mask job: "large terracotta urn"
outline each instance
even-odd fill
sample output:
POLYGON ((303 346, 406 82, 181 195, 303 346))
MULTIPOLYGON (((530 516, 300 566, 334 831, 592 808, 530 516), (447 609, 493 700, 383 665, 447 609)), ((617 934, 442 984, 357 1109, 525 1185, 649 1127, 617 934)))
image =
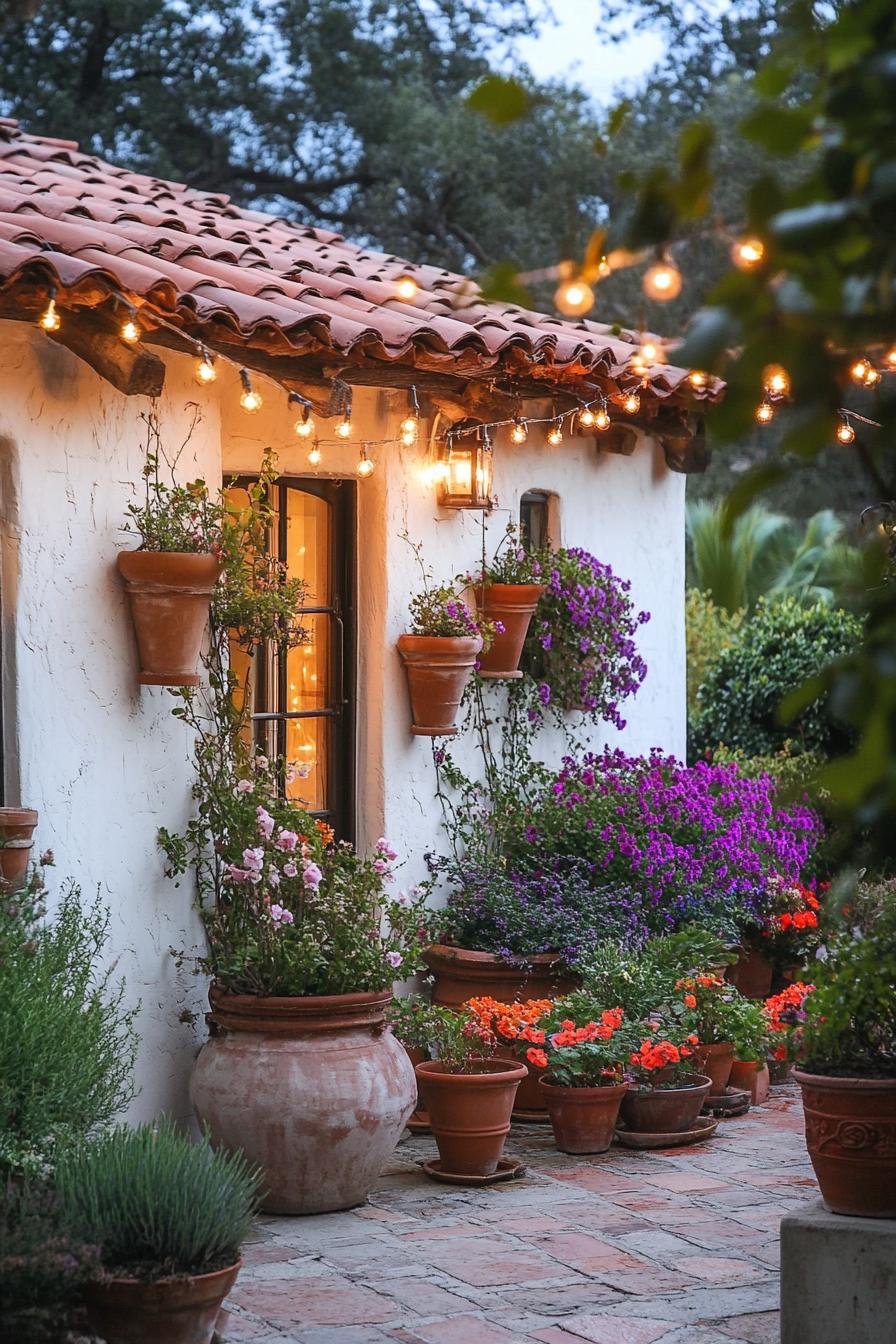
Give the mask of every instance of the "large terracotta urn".
POLYGON ((262 1208, 271 1213, 299 1215, 349 1208, 363 1203, 398 1141, 418 1099, 414 1069, 403 1047, 384 1024, 391 992, 300 998, 274 998, 228 995, 213 988, 210 992, 212 1035, 196 1059, 190 1085, 191 1099, 199 1122, 209 1127, 212 1144, 232 1151, 243 1150, 248 1161, 264 1169, 266 1191, 262 1208))
POLYGON ((457 1007, 472 998, 487 996, 506 1003, 529 999, 556 998, 572 991, 577 985, 559 955, 552 952, 531 955, 510 961, 491 954, 443 944, 432 944, 424 954, 424 959, 434 978, 432 1001, 438 1006, 457 1007))
POLYGON ((462 697, 482 647, 481 637, 419 636, 404 634, 399 637, 397 648, 405 666, 412 712, 412 734, 420 736, 455 736, 458 731, 456 720, 462 697))
POLYGON ((33 845, 33 834, 38 822, 39 813, 34 809, 21 807, 0 807, 0 877, 14 889, 23 886, 27 878, 33 845))
POLYGON ((489 648, 481 654, 479 672, 482 677, 501 679, 520 679, 519 663, 529 626, 538 603, 545 590, 545 585, 493 583, 478 591, 480 616, 486 621, 504 628, 496 634, 489 648))
POLYGON ((866 1078, 817 1075, 795 1068, 792 1074, 801 1087, 804 1107, 806 1144, 825 1205, 834 1213, 877 1218, 896 1218, 896 1078, 866 1078))
POLYGON ((211 553, 124 551, 117 556, 117 566, 125 584, 137 641, 140 665, 137 682, 147 685, 197 686, 200 680, 197 667, 213 592, 222 568, 220 560, 211 553))

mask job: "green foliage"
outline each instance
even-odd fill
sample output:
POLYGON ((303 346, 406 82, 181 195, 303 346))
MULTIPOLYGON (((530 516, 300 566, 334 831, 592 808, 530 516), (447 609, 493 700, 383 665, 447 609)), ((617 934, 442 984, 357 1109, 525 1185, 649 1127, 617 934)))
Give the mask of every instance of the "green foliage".
POLYGON ((406 999, 394 1000, 388 1016, 396 1037, 406 1046, 424 1050, 430 1059, 438 1060, 449 1073, 476 1072, 479 1061, 494 1056, 498 1043, 493 1031, 467 1009, 455 1010, 430 1004, 416 995, 406 999))
POLYGON ((63 891, 57 911, 46 921, 27 893, 5 894, 0 915, 0 1169, 40 1173, 52 1164, 56 1147, 66 1135, 86 1133, 110 1121, 133 1097, 132 1074, 136 1054, 135 1009, 124 1008, 125 984, 101 964, 108 937, 109 915, 97 899, 92 906, 82 905, 79 889, 73 883, 63 891))
POLYGON ((207 1138, 195 1144, 164 1118, 156 1126, 144 1125, 134 1129, 118 1128, 92 1140, 83 1140, 60 1151, 56 1177, 62 1214, 73 1235, 100 1247, 103 1267, 116 1274, 150 1280, 181 1274, 201 1274, 234 1264, 258 1206, 262 1175, 250 1167, 242 1154, 212 1149, 207 1138))
MULTIPOLYGON (((675 933, 650 939, 638 952, 614 942, 601 942, 577 967, 586 1001, 592 1003, 591 1011, 621 1006, 627 1018, 639 1021, 658 1011, 665 1011, 675 996, 675 986, 680 979, 713 970, 733 960, 735 955, 724 942, 698 926, 692 926, 675 933)), ((571 995, 570 1004, 578 1004, 577 995, 571 995)), ((584 1008, 578 1006, 574 1015, 580 1015, 584 1008)))
POLYGON ((9 1179, 0 1199, 0 1335, 17 1344, 57 1344, 65 1337, 66 1319, 75 1293, 80 1285, 95 1274, 99 1264, 99 1248, 82 1244, 71 1237, 60 1212, 58 1198, 50 1188, 38 1182, 9 1179))
POLYGON ((739 996, 730 1004, 728 1022, 729 1038, 735 1049, 736 1060, 747 1062, 756 1062, 761 1065, 766 1059, 771 1043, 771 1035, 767 1018, 761 1002, 739 996))
POLYGON ((754 615, 742 624, 737 640, 712 663, 697 693, 698 707, 689 731, 692 760, 723 743, 727 749, 752 754, 775 754, 788 742, 800 750, 830 756, 849 741, 847 728, 830 715, 827 697, 813 698, 792 721, 784 722, 779 711, 784 698, 835 659, 854 652, 862 637, 861 621, 849 613, 820 604, 804 606, 794 597, 759 599, 754 615))
POLYGON ((732 612, 716 605, 710 595, 695 588, 687 588, 685 599, 685 616, 688 712, 693 715, 697 707, 697 693, 709 669, 721 654, 735 642, 744 618, 744 612, 740 610, 732 612))
POLYGON ((840 1076, 896 1076, 896 901, 881 901, 874 921, 866 928, 848 926, 828 943, 826 958, 816 963, 812 972, 815 988, 805 1003, 806 1018, 800 1066, 810 1072, 840 1076))

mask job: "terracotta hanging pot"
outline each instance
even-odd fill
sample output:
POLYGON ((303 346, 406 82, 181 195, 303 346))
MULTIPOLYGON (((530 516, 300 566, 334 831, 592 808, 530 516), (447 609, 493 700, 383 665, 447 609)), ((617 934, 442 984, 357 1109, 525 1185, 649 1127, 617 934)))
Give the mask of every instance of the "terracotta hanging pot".
POLYGON ((766 999, 771 994, 774 967, 760 948, 740 949, 737 961, 732 965, 728 966, 725 973, 728 980, 745 998, 766 999))
POLYGON ((462 697, 482 647, 480 636, 462 637, 432 637, 403 634, 399 638, 397 647, 405 667, 412 709, 412 734, 422 736, 453 736, 457 734, 456 719, 462 697))
POLYGON ((479 675, 487 678, 518 679, 523 676, 518 668, 530 622, 545 588, 543 584, 516 584, 494 583, 478 590, 480 616, 486 621, 503 625, 503 633, 496 634, 490 647, 480 657, 479 675))
POLYGON ((603 1087, 564 1087, 555 1085, 542 1078, 540 1084, 550 1118, 556 1145, 561 1151, 572 1154, 602 1153, 608 1150, 612 1143, 622 1101, 628 1091, 628 1084, 603 1087))
POLYGON ((431 1060, 416 1065, 418 1083, 438 1148, 443 1170, 449 1174, 480 1177, 492 1175, 496 1170, 510 1126, 512 1109, 517 1089, 526 1072, 525 1066, 495 1058, 478 1061, 466 1073, 449 1073, 441 1061, 431 1060))
POLYGON ((730 1077, 730 1085, 742 1091, 749 1093, 752 1104, 759 1105, 768 1099, 770 1083, 769 1068, 765 1061, 761 1064, 757 1061, 741 1061, 735 1060, 732 1066, 730 1077))
POLYGON ((631 1087, 621 1101, 620 1115, 630 1130, 642 1133, 679 1133, 692 1128, 712 1086, 710 1079, 706 1075, 695 1074, 689 1076, 688 1080, 673 1087, 655 1087, 644 1092, 631 1087))
POLYGON ((110 1278, 87 1286, 83 1292, 90 1326, 108 1344, 211 1344, 221 1304, 231 1290, 240 1268, 238 1264, 212 1273, 151 1281, 123 1278, 110 1278))
POLYGON ((209 1125, 212 1142, 231 1151, 242 1150, 250 1164, 263 1168, 267 1193, 263 1206, 266 1212, 297 1215, 349 1208, 363 1203, 396 1145, 417 1101, 414 1071, 404 1048, 384 1025, 391 992, 285 998, 229 995, 211 988, 211 1019, 217 1030, 198 1055, 191 1079, 191 1099, 200 1123, 209 1125))
POLYGON ((807 1147, 825 1205, 834 1213, 877 1218, 896 1218, 896 1078, 853 1078, 816 1075, 795 1068, 792 1074, 802 1089, 807 1147))
POLYGON ((33 845, 33 834, 37 824, 39 815, 35 809, 16 807, 1 807, 0 812, 0 875, 14 890, 23 885, 27 877, 33 845))
POLYGON ((438 1006, 457 1007, 472 998, 486 996, 507 1003, 528 999, 554 998, 567 994, 577 987, 577 983, 558 954, 552 952, 536 954, 510 962, 491 954, 443 944, 429 945, 423 957, 434 978, 432 1002, 438 1006))
POLYGON ((137 640, 140 668, 137 683, 149 685, 198 686, 200 679, 196 670, 208 619, 211 598, 222 568, 219 558, 207 553, 124 551, 117 556, 117 567, 125 583, 137 640))
POLYGON ((711 1044, 702 1044, 694 1047, 694 1063, 701 1073, 709 1077, 712 1083, 711 1096, 721 1096, 729 1084, 735 1053, 733 1044, 726 1042, 711 1044))

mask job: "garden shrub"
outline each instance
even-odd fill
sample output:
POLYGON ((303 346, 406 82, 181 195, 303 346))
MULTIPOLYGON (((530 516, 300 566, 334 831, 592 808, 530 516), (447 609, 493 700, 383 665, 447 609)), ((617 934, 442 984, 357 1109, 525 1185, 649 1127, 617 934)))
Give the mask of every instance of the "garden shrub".
POLYGON ((73 1297, 78 1287, 98 1269, 99 1248, 76 1241, 69 1235, 55 1193, 43 1183, 8 1178, 0 1200, 0 1337, 18 1344, 56 1344, 67 1337, 66 1329, 73 1297))
POLYGON ((759 599, 755 613, 742 624, 736 642, 721 652, 709 668, 697 693, 697 708, 689 728, 689 754, 693 760, 723 744, 729 749, 753 755, 777 753, 788 740, 798 749, 827 756, 847 749, 850 741, 848 729, 829 714, 826 696, 813 701, 792 724, 779 722, 779 708, 784 698, 838 657, 853 651, 863 637, 860 619, 846 611, 819 604, 804 607, 793 597, 759 599))
POLYGON ((689 716, 695 713, 698 703, 698 692, 708 672, 720 655, 735 642, 746 614, 741 610, 730 612, 715 603, 710 594, 690 587, 686 592, 685 615, 687 678, 687 700, 689 716))
POLYGON ((55 1147, 65 1135, 84 1133, 112 1119, 133 1096, 132 1073, 136 1052, 135 1011, 124 1008, 124 984, 99 965, 108 932, 108 913, 97 900, 92 906, 82 906, 79 888, 73 884, 64 891, 56 914, 45 920, 30 891, 5 895, 0 910, 0 1170, 42 1172, 51 1161, 55 1147))

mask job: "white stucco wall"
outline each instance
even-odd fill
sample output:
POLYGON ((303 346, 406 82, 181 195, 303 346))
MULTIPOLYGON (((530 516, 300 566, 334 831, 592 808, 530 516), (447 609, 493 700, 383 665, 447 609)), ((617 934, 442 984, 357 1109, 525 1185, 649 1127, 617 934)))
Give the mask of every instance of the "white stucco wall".
MULTIPOLYGON (((98 887, 112 911, 114 949, 133 998, 141 1000, 140 1096, 132 1114, 186 1113, 186 1079, 199 1036, 180 1013, 202 1010, 202 984, 186 969, 179 972, 168 949, 195 946, 198 935, 188 884, 177 889, 164 878, 154 836, 159 825, 178 828, 187 814, 191 780, 188 735, 171 715, 167 692, 135 685, 136 656, 124 595, 113 570, 116 552, 128 543, 120 523, 142 464, 144 400, 122 397, 71 355, 24 324, 0 322, 0 526, 7 659, 7 713, 14 702, 21 787, 7 768, 7 801, 31 804, 40 810, 39 844, 57 853, 56 881, 71 874, 89 895, 98 887)), ((424 437, 416 448, 372 447, 376 472, 358 486, 358 778, 359 842, 366 845, 385 831, 407 861, 403 878, 422 877, 424 851, 438 845, 440 816, 434 795, 430 741, 411 737, 406 684, 394 643, 406 624, 407 599, 419 584, 414 558, 400 533, 420 540, 435 575, 446 579, 477 562, 483 548, 481 515, 441 510, 422 475, 427 450, 424 437)), ((625 748, 636 753, 657 745, 682 755, 685 741, 684 582, 684 478, 667 471, 660 452, 645 438, 630 458, 599 454, 592 439, 570 440, 552 450, 534 429, 525 446, 496 441, 494 481, 500 505, 485 523, 490 554, 527 488, 558 495, 560 543, 587 547, 632 582, 633 601, 653 614, 638 636, 649 674, 637 697, 625 703, 625 748)), ((183 480, 203 474, 209 481, 257 469, 264 448, 276 448, 284 475, 309 475, 307 444, 292 433, 295 413, 280 390, 259 380, 265 406, 253 416, 239 410, 237 374, 221 362, 217 383, 201 390, 193 380, 193 360, 167 354, 168 378, 158 409, 166 443, 180 444, 197 400, 203 416, 179 465, 183 480)), ((401 391, 356 390, 351 443, 325 447, 320 475, 353 475, 361 439, 394 435, 408 401, 401 391)), ((472 744, 457 739, 451 748, 460 764, 475 768, 472 744)), ((545 740, 543 753, 559 752, 560 742, 545 740)))

